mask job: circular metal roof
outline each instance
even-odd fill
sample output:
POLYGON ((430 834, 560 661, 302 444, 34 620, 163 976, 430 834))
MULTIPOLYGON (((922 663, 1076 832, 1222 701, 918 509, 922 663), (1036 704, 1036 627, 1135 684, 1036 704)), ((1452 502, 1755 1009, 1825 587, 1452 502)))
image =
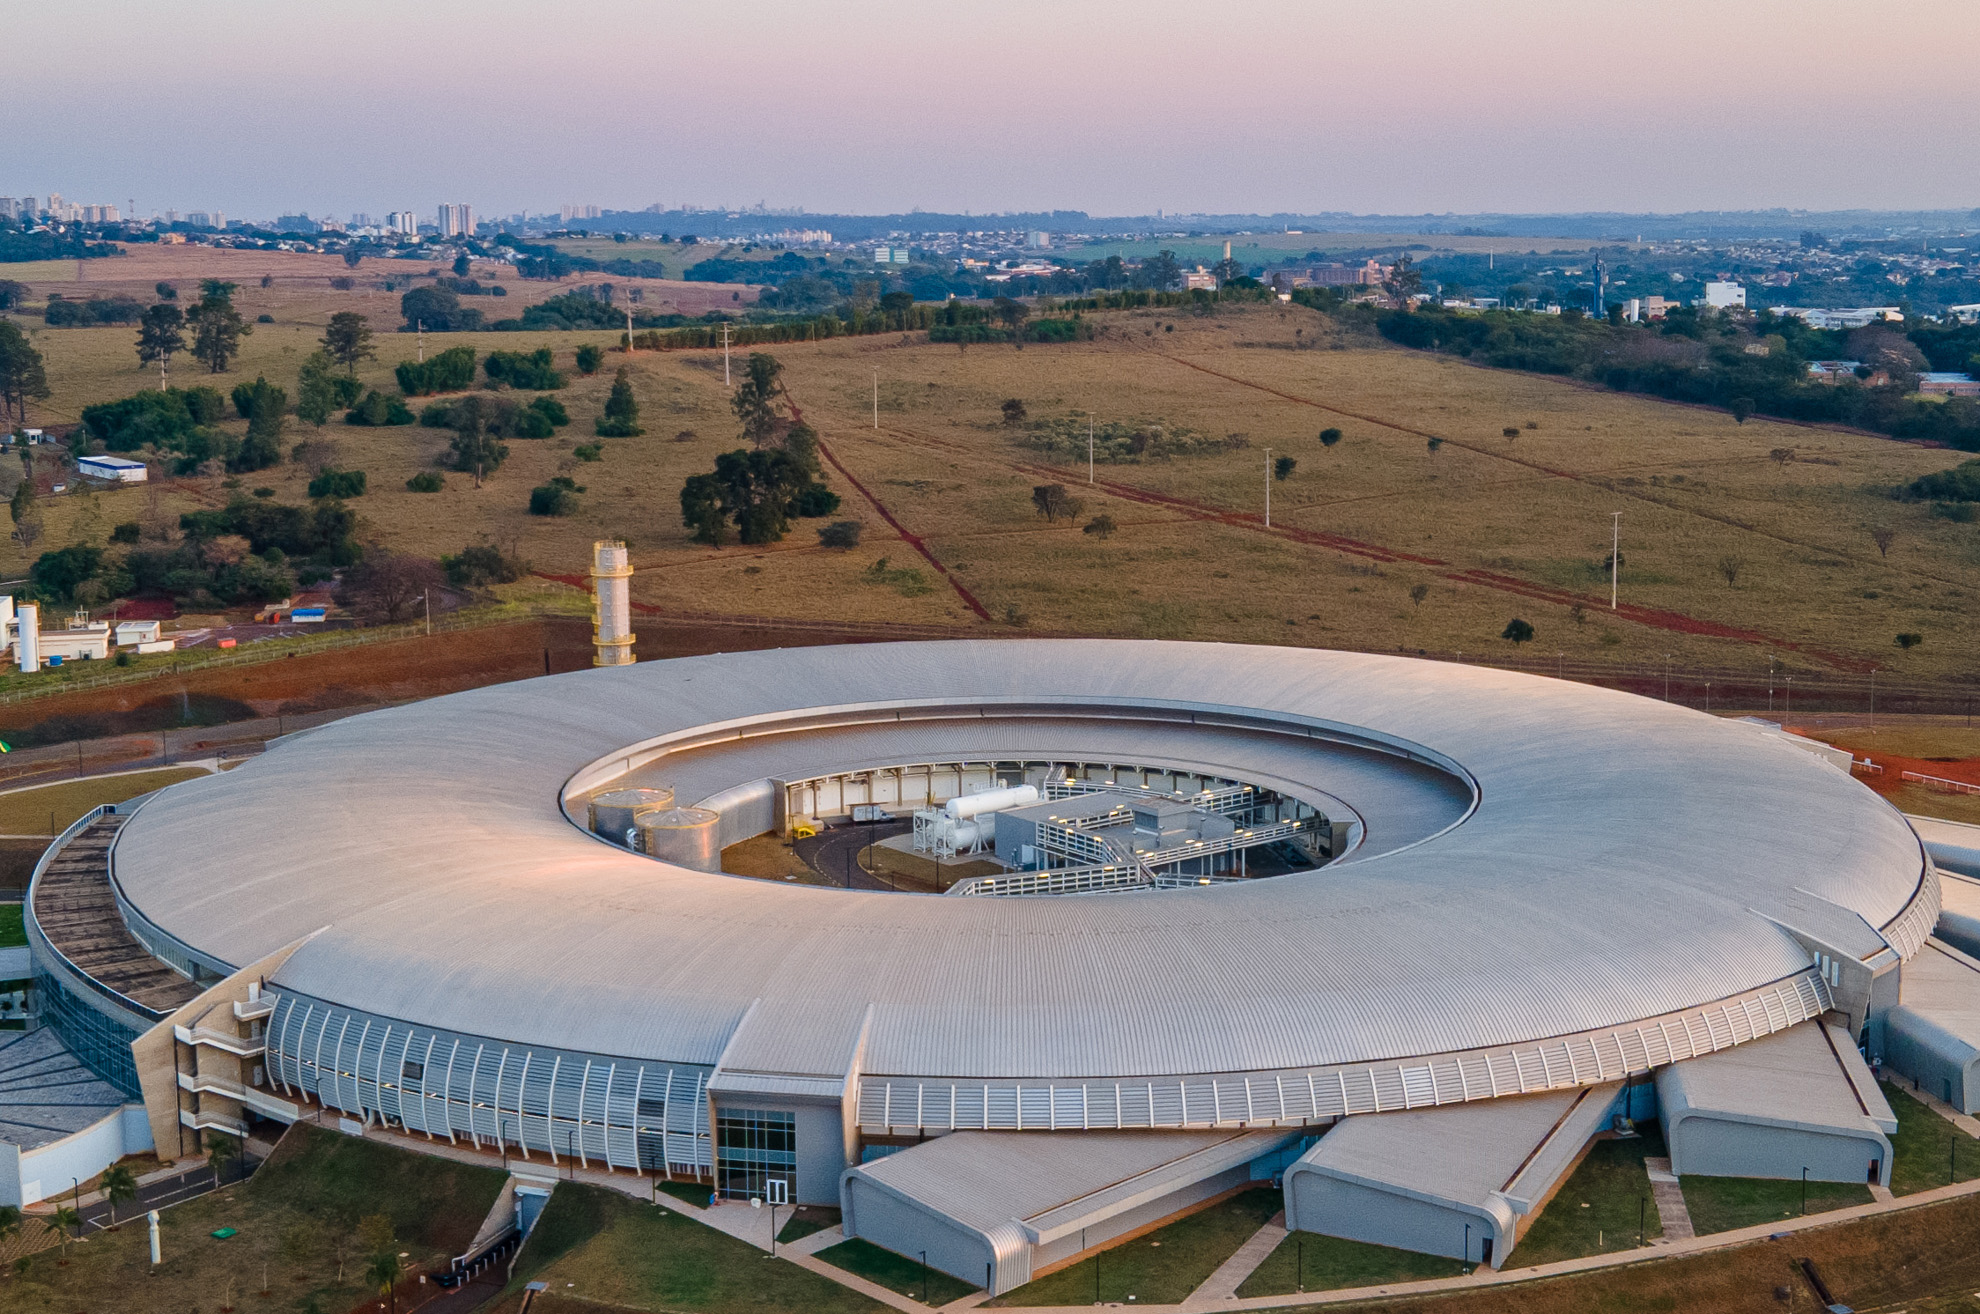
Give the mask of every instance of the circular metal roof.
MULTIPOLYGON (((230 773, 176 785, 145 803, 116 843, 114 877, 137 916, 219 964, 246 964, 316 932, 277 972, 273 985, 392 1019, 525 1044, 680 1063, 714 1063, 754 1004, 752 1051, 777 1071, 818 1071, 819 1018, 865 1017, 864 1071, 920 1079, 1104 1079, 1255 1072, 1448 1054, 1618 1028, 1813 977, 1806 933, 1906 956, 1937 906, 1936 880, 1901 815, 1836 769, 1745 726, 1632 695, 1484 668, 1326 651, 1162 642, 1002 640, 807 648, 643 663, 495 686, 347 719, 291 738, 230 773), (680 869, 600 842, 572 825, 559 805, 569 790, 640 778, 736 784, 840 766, 852 742, 867 762, 1034 757, 1184 763, 1346 804, 1368 820, 1370 841, 1336 864, 1270 880, 1123 896, 1012 899, 890 895, 767 882, 680 869)), ((714 802, 698 785, 680 803, 714 802)))

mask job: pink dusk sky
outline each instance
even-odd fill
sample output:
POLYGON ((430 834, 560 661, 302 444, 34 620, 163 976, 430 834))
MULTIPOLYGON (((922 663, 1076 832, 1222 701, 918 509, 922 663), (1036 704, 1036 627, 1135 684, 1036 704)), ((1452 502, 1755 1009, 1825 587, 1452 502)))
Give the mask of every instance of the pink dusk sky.
POLYGON ((792 205, 822 212, 1084 210, 1091 213, 1679 211, 1710 208, 1965 208, 1980 204, 1980 4, 1972 0, 1377 0, 1093 3, 1069 0, 663 3, 628 0, 298 4, 283 0, 100 0, 92 5, 15 3, 0 21, 12 71, 0 110, 0 193, 186 210, 218 207, 236 216, 418 209, 460 199, 491 215, 581 201, 606 207, 792 205))

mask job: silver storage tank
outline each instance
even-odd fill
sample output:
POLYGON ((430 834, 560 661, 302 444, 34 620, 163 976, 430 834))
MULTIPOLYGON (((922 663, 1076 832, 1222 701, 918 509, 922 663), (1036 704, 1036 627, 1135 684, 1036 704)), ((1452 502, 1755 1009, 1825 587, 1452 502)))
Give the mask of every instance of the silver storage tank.
POLYGON ((708 872, 720 872, 719 812, 704 808, 686 807, 641 813, 636 822, 640 849, 649 856, 675 865, 708 872))
POLYGON ((636 821, 641 814, 670 808, 674 800, 673 790, 665 788, 630 788, 602 792, 591 799, 588 810, 589 827, 595 834, 628 847, 634 847, 636 821))

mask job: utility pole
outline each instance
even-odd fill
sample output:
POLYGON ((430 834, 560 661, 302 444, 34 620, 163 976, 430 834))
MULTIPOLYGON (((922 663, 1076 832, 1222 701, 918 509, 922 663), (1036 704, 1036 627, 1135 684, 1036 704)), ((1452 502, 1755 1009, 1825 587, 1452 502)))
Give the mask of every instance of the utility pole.
POLYGON ((625 307, 626 323, 626 351, 628 355, 632 355, 634 350, 633 329, 633 316, 629 300, 625 307))
POLYGON ((417 358, 419 362, 423 363, 423 321, 416 321, 416 336, 417 358))
POLYGON ((729 323, 725 321, 722 327, 723 333, 724 367, 724 375, 725 387, 731 386, 730 365, 730 333, 731 329, 729 323))
POLYGON ((1621 511, 1612 513, 1612 594, 1611 605, 1612 611, 1617 610, 1618 602, 1619 570, 1619 527, 1621 511))
POLYGON ((1094 452, 1095 448, 1094 431, 1094 422, 1091 412, 1089 412, 1089 485, 1094 484, 1094 452))
POLYGON ((873 373, 873 428, 877 431, 879 427, 878 420, 878 402, 877 369, 873 373))
POLYGON ((1268 446, 1265 450, 1264 520, 1265 528, 1270 528, 1271 523, 1270 514, 1270 493, 1272 470, 1272 461, 1271 450, 1268 446))

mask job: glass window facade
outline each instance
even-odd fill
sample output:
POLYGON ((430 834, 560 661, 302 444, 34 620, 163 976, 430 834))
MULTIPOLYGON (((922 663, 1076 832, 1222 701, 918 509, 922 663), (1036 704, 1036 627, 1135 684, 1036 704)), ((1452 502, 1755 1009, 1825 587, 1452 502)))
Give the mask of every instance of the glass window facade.
POLYGON ((761 1198, 776 1204, 796 1200, 796 1139, 794 1112, 744 1109, 719 1109, 717 1115, 717 1155, 722 1195, 733 1199, 761 1198))
POLYGON ((99 1076, 132 1098, 142 1097, 131 1047, 139 1032, 125 1026, 71 994, 56 977, 44 970, 37 972, 35 980, 42 1022, 53 1027, 66 1045, 99 1076))

